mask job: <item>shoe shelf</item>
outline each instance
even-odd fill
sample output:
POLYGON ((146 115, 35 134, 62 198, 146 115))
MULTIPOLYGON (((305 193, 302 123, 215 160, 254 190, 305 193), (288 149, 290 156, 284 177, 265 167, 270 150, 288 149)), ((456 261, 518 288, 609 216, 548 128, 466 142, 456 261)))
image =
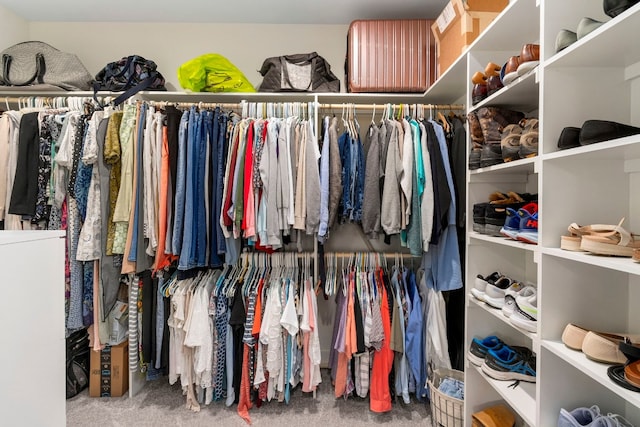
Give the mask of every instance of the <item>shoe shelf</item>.
MULTIPOLYGON (((640 61, 640 44, 637 39, 637 31, 640 20, 640 3, 627 10, 620 15, 612 19, 606 17, 607 21, 600 27, 543 62, 545 68, 592 67, 627 67, 640 61)), ((577 18, 574 25, 578 24, 577 18)), ((570 30, 575 31, 575 27, 570 30)))
POLYGON ((469 238, 499 245, 507 246, 533 252, 538 248, 538 245, 526 243, 514 240, 504 237, 496 237, 471 231, 468 234, 469 238))
POLYGON ((513 51, 513 55, 519 55, 523 44, 536 42, 540 39, 539 14, 539 9, 536 4, 536 0, 512 0, 506 8, 501 13, 471 45, 469 49, 476 51, 513 51))
POLYGON ((607 368, 612 365, 595 362, 589 359, 580 351, 569 349, 561 342, 547 340, 543 340, 541 344, 543 348, 548 350, 573 367, 599 383, 637 408, 640 408, 640 393, 634 392, 617 385, 607 376, 607 368))
POLYGON ((498 106, 508 108, 519 111, 526 112, 538 109, 539 100, 538 79, 538 66, 527 73, 519 77, 508 85, 499 90, 474 106, 471 111, 474 111, 485 106, 498 106))
POLYGON ((588 145, 584 146, 547 153, 542 156, 543 161, 548 161, 568 158, 582 160, 589 160, 593 159, 597 160, 606 159, 631 160, 640 158, 640 134, 630 136, 588 145))
POLYGON ((514 381, 506 381, 496 380, 488 376, 477 366, 470 364, 468 365, 477 372, 510 406, 513 410, 517 412, 526 424, 530 426, 536 426, 536 387, 535 383, 530 383, 522 381, 515 387, 511 387, 514 381))
POLYGON ((631 258, 601 256, 583 252, 577 252, 569 251, 558 248, 550 248, 544 247, 540 249, 543 254, 570 260, 577 262, 609 269, 622 272, 636 275, 640 275, 640 263, 634 262, 631 258))
POLYGON ((469 171, 470 177, 475 180, 480 175, 490 175, 515 174, 524 174, 529 175, 537 172, 538 168, 537 165, 539 158, 537 155, 536 157, 526 158, 483 168, 472 170, 469 171))
POLYGON ((512 324, 509 320, 509 318, 504 315, 501 309, 494 308, 482 301, 478 300, 470 294, 468 294, 468 300, 470 304, 474 304, 496 318, 500 321, 506 324, 530 339, 532 343, 531 348, 535 351, 539 348, 539 344, 538 335, 525 330, 518 327, 512 324))

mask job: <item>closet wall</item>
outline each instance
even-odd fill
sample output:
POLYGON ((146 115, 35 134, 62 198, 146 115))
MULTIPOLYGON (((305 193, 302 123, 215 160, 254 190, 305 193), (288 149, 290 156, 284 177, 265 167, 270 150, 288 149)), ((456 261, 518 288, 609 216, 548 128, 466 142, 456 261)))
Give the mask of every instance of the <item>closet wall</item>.
POLYGON ((29 31, 28 22, 2 6, 0 6, 0 47, 3 49, 16 43, 28 40, 29 36, 29 31))
MULTIPOLYGON (((30 22, 28 26, 28 37, 32 40, 42 40, 61 50, 76 53, 93 76, 107 63, 134 53, 155 61, 167 81, 167 90, 183 90, 178 83, 176 72, 181 64, 204 53, 218 53, 230 60, 256 86, 263 80, 258 71, 266 57, 316 51, 330 63, 334 73, 344 85, 344 65, 348 25, 313 25, 190 23, 129 23, 97 22, 30 22)), ((11 45, 4 37, 0 37, 2 48, 11 45)))

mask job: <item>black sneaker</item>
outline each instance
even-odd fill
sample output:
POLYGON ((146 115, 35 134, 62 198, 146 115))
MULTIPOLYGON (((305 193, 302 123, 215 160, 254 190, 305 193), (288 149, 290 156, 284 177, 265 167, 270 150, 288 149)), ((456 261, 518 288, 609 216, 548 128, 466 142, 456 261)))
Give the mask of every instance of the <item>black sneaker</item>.
POLYGON ((531 350, 525 347, 503 345, 499 350, 489 350, 481 367, 483 372, 494 379, 507 381, 510 380, 532 382, 536 382, 536 356, 531 350))
POLYGON ((480 156, 480 167, 483 168, 503 163, 504 161, 502 155, 502 149, 500 141, 496 143, 487 143, 486 141, 482 148, 480 156))
POLYGON ((483 363, 486 356, 490 350, 497 350, 504 346, 504 342, 496 336, 488 336, 483 339, 473 338, 472 342, 469 349, 468 358, 470 362, 477 366, 481 366, 483 363))
POLYGON ((524 205, 524 202, 517 202, 519 203, 503 204, 491 204, 486 208, 485 215, 485 234, 497 237, 502 237, 501 230, 505 223, 507 215, 507 208, 511 208, 516 211, 524 205))
POLYGON ((486 202, 484 203, 478 203, 473 205, 473 231, 484 234, 486 233, 485 228, 485 220, 486 210, 490 205, 490 203, 486 202))

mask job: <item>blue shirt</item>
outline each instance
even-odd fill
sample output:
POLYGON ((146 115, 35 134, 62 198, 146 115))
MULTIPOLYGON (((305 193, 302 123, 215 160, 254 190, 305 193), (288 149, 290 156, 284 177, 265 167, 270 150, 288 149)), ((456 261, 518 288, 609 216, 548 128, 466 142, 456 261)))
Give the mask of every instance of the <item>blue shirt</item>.
POLYGON ((321 155, 320 174, 321 197, 320 200, 320 221, 318 235, 318 241, 322 243, 325 241, 328 230, 328 226, 329 212, 328 208, 329 190, 329 117, 325 117, 324 122, 324 135, 321 155))

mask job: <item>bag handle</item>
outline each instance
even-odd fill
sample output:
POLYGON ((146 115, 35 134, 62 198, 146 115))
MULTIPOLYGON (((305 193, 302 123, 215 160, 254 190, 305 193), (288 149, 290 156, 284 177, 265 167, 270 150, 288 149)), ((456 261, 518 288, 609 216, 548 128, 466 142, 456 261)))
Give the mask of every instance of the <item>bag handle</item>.
POLYGON ((310 62, 311 64, 311 69, 309 85, 306 88, 302 89, 295 88, 291 82, 288 71, 287 66, 286 66, 288 62, 284 56, 280 57, 282 71, 286 82, 292 89, 297 90, 301 90, 308 91, 311 89, 313 82, 313 74, 315 67, 317 57, 313 57, 310 62))
POLYGON ((113 106, 118 106, 126 100, 137 93, 146 89, 150 87, 153 83, 159 76, 159 73, 156 71, 152 71, 147 78, 135 86, 127 90, 118 96, 113 102, 113 106))
MULTIPOLYGON (((37 79, 39 84, 44 84, 44 76, 46 69, 46 67, 43 53, 37 53, 35 57, 36 61, 36 69, 34 75, 28 81, 17 86, 23 86, 30 85, 37 79)), ((5 54, 2 57, 3 81, 5 85, 12 86, 16 86, 10 80, 9 75, 10 67, 13 59, 11 55, 5 54)))

